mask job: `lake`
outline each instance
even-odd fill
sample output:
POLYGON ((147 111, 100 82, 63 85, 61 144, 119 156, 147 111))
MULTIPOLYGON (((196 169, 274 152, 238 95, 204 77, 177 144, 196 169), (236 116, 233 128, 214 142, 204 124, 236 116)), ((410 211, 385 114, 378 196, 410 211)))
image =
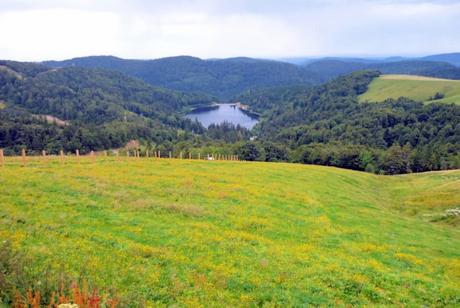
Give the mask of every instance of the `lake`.
POLYGON ((235 125, 239 125, 249 129, 252 129, 259 121, 255 118, 250 116, 235 105, 233 104, 218 104, 214 106, 198 108, 194 110, 190 113, 185 116, 192 120, 197 119, 203 126, 208 127, 212 124, 220 124, 224 122, 231 123, 235 125))

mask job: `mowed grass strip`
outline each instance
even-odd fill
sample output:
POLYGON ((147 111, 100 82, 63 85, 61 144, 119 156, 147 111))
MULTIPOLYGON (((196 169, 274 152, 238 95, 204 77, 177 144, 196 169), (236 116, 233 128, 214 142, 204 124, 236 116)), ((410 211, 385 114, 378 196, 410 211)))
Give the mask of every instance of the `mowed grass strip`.
POLYGON ((407 97, 418 101, 427 102, 451 103, 460 104, 460 81, 411 75, 388 75, 383 75, 375 79, 370 83, 368 91, 358 97, 361 102, 367 101, 372 102, 380 102, 391 98, 396 99, 400 97, 407 97), (444 99, 432 100, 429 99, 439 92, 444 94, 444 99))
POLYGON ((4 167, 0 169, 0 240, 12 240, 15 248, 25 253, 35 261, 25 270, 50 275, 64 272, 75 277, 83 276, 96 285, 115 289, 134 306, 251 306, 358 305, 457 306, 460 302, 460 233, 458 228, 445 224, 429 222, 405 210, 404 206, 419 207, 421 211, 439 211, 460 205, 459 189, 460 171, 451 171, 393 177, 383 176, 328 167, 278 163, 252 163, 246 162, 100 158, 95 161, 82 156, 79 163, 74 159, 69 159, 63 164, 56 159, 30 159, 24 168, 19 159, 8 158, 4 167))

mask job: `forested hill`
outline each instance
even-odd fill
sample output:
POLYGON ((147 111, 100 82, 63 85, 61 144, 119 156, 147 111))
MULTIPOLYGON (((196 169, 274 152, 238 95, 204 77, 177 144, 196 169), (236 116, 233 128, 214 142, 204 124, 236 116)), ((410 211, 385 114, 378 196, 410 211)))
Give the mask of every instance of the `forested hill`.
POLYGON ((0 147, 10 148, 26 146, 28 149, 37 150, 41 147, 56 151, 62 147, 66 150, 73 150, 80 146, 80 150, 119 147, 131 139, 143 138, 159 142, 175 137, 175 128, 193 127, 197 125, 183 118, 180 113, 189 106, 211 103, 211 98, 205 95, 187 94, 165 89, 155 88, 141 81, 116 72, 97 69, 76 68, 50 69, 41 65, 6 61, 0 61, 0 100, 2 106, 0 112, 0 147))
POLYGON ((276 61, 245 58, 237 58, 204 60, 194 57, 184 56, 164 58, 153 60, 129 60, 108 56, 93 56, 61 61, 48 61, 43 64, 52 67, 67 67, 72 66, 111 69, 139 78, 153 85, 190 92, 200 92, 216 96, 222 100, 228 100, 249 89, 263 87, 308 84, 315 84, 323 80, 315 74, 295 65, 276 61))
MULTIPOLYGON (((289 159, 296 162, 330 165, 354 169, 391 173, 402 173, 410 171, 424 171, 460 167, 460 106, 445 104, 425 104, 402 98, 395 100, 388 100, 382 103, 359 103, 358 96, 366 91, 369 84, 380 73, 375 71, 365 71, 354 73, 334 80, 324 85, 307 89, 286 89, 286 93, 264 97, 273 99, 271 105, 275 107, 268 113, 258 127, 259 143, 270 142, 274 145, 270 152, 288 149, 289 159)), ((264 155, 264 150, 260 148, 258 153, 264 155)), ((257 152, 257 146, 253 149, 257 152)))

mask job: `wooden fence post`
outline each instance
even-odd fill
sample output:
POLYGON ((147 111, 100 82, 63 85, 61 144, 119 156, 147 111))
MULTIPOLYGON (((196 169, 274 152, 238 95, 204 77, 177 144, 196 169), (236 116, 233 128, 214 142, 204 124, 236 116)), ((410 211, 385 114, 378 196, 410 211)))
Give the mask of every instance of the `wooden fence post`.
POLYGON ((149 155, 149 150, 147 148, 146 152, 146 156, 148 159, 149 155))
POLYGON ((25 167, 26 163, 26 151, 24 148, 21 150, 22 162, 22 166, 25 167))
POLYGON ((3 168, 4 165, 4 153, 3 149, 0 149, 0 163, 3 168))
POLYGON ((107 157, 107 151, 105 149, 103 153, 104 157, 107 157))
POLYGON ((159 149, 158 154, 158 158, 161 158, 161 153, 159 149))
POLYGON ((45 159, 46 155, 46 151, 44 150, 42 150, 42 155, 45 159))
POLYGON ((198 153, 198 160, 202 159, 201 158, 200 153, 198 153))
POLYGON ((64 153, 62 149, 61 148, 60 152, 59 156, 60 154, 60 159, 61 165, 64 161, 64 153))
POLYGON ((192 158, 192 155, 190 151, 189 153, 189 160, 193 159, 192 158))
POLYGON ((130 152, 128 151, 126 151, 126 157, 130 157, 130 152))
POLYGON ((182 151, 180 151, 179 159, 182 159, 182 151))
POLYGON ((172 153, 173 152, 169 151, 169 158, 172 159, 172 153))

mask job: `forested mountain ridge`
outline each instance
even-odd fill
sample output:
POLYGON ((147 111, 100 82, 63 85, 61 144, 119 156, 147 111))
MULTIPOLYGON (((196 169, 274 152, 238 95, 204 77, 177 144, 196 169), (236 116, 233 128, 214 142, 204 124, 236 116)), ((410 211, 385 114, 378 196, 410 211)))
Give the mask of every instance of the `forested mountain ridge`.
POLYGON ((248 91, 277 87, 308 86, 317 85, 342 75, 363 69, 378 70, 383 73, 414 74, 425 76, 453 79, 460 79, 460 68, 446 62, 430 61, 423 59, 402 59, 394 58, 382 60, 351 58, 327 58, 312 60, 305 65, 297 65, 290 63, 278 61, 242 57, 223 59, 210 59, 204 60, 196 57, 186 56, 169 57, 152 60, 135 60, 123 59, 111 56, 90 56, 61 61, 44 61, 44 65, 55 68, 73 66, 77 67, 100 68, 114 70, 139 78, 152 85, 189 92, 205 93, 215 96, 223 101, 229 101, 248 91))
POLYGON ((423 60, 433 61, 437 61, 446 62, 456 66, 460 67, 460 53, 456 52, 458 53, 451 53, 432 55, 421 58, 423 60))
POLYGON ((246 58, 213 59, 205 60, 188 56, 171 57, 152 60, 129 60, 108 56, 78 58, 62 61, 47 61, 42 63, 51 67, 66 67, 71 66, 101 68, 115 70, 137 77, 150 84, 183 91, 205 93, 216 96, 222 100, 228 100, 241 93, 252 88, 309 84, 316 84, 323 80, 315 74, 295 65, 277 61, 246 58))

